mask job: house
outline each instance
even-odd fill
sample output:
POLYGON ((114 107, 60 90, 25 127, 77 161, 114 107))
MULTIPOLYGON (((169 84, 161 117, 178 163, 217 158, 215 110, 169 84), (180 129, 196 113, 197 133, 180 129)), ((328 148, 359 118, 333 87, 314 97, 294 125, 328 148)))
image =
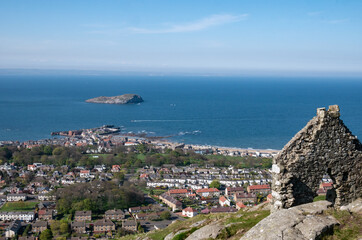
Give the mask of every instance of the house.
POLYGON ((52 201, 56 199, 57 198, 53 195, 43 194, 39 194, 38 196, 38 200, 41 201, 52 201))
POLYGON ((224 207, 225 206, 230 206, 230 201, 229 200, 224 197, 226 196, 222 196, 219 198, 219 202, 220 206, 224 207))
POLYGON ((124 214, 123 210, 117 209, 112 209, 114 210, 109 210, 105 212, 105 219, 112 220, 121 221, 119 220, 125 219, 125 212, 124 214))
POLYGON ((77 221, 91 221, 91 216, 92 212, 90 211, 76 211, 75 213, 74 220, 77 221))
POLYGON ((152 211, 152 210, 151 206, 142 206, 138 207, 135 207, 129 208, 129 212, 133 214, 134 213, 143 212, 152 211))
POLYGON ((82 178, 89 178, 90 176, 90 170, 81 170, 79 175, 81 179, 82 178))
POLYGON ((8 228, 6 228, 5 235, 6 238, 12 238, 16 236, 20 230, 21 228, 21 222, 20 220, 16 220, 10 224, 8 228))
POLYGON ((225 190, 225 196, 228 196, 229 197, 234 195, 235 194, 233 193, 244 192, 244 188, 242 187, 227 187, 225 190))
POLYGON ((94 169, 98 171, 98 172, 102 172, 106 170, 106 169, 105 165, 97 165, 93 167, 95 168, 94 169))
POLYGON ((204 189, 200 189, 196 190, 196 194, 198 194, 200 196, 204 197, 213 196, 217 196, 217 198, 220 194, 220 191, 216 188, 202 188, 204 189))
POLYGON ((86 225, 85 221, 75 221, 77 222, 72 222, 71 224, 71 228, 73 232, 80 233, 86 233, 86 225))
POLYGON ((27 199, 27 195, 25 194, 8 194, 7 197, 7 201, 11 202, 18 201, 26 201, 27 199))
POLYGON ((242 202, 237 202, 236 205, 236 209, 239 210, 243 208, 246 208, 246 204, 245 206, 242 202))
POLYGON ((134 142, 126 142, 125 141, 124 146, 135 146, 139 144, 135 142, 134 142))
POLYGON ((115 225, 111 220, 105 219, 100 219, 102 220, 97 220, 94 224, 94 232, 97 233, 106 232, 110 232, 115 230, 115 225))
POLYGON ((319 185, 319 189, 317 190, 317 194, 320 195, 326 195, 328 190, 333 189, 333 183, 329 182, 324 182, 319 185))
POLYGON ((49 224, 45 221, 35 221, 37 222, 33 223, 32 228, 32 232, 37 233, 37 232, 41 232, 47 229, 48 225, 49 224))
POLYGON ((198 211, 190 207, 188 207, 182 210, 182 215, 187 217, 191 217, 190 218, 195 216, 199 213, 196 212, 198 211))
POLYGON ((232 207, 218 207, 216 208, 211 208, 210 213, 228 213, 237 212, 237 209, 232 207))
POLYGON ((272 194, 268 194, 267 197, 267 202, 271 202, 272 198, 272 194))
POLYGON ((188 189, 171 189, 168 191, 168 195, 173 196, 186 196, 191 193, 188 189))
POLYGON ((125 220, 127 221, 123 221, 122 224, 122 228, 123 228, 129 231, 136 232, 137 230, 137 222, 133 220, 125 220))
POLYGON ((163 193, 163 194, 159 196, 159 199, 163 201, 166 205, 172 209, 172 211, 180 210, 182 207, 182 203, 176 199, 171 196, 170 197, 167 193, 163 193))
POLYGON ((161 212, 153 212, 149 213, 136 213, 138 214, 134 215, 135 219, 140 220, 148 220, 152 221, 155 220, 159 220, 161 215, 161 212))
POLYGON ((35 171, 37 169, 36 165, 32 164, 33 165, 28 165, 27 168, 28 171, 35 171))
POLYGON ((265 184, 266 185, 252 185, 247 187, 248 194, 249 193, 258 193, 269 194, 271 191, 271 189, 269 185, 265 184))
POLYGON ((20 220, 28 222, 34 220, 35 215, 34 212, 28 212, 18 211, 16 212, 0 212, 0 220, 5 221, 9 221, 20 220))
POLYGON ((121 168, 121 166, 119 165, 112 165, 112 167, 111 172, 116 173, 116 172, 120 172, 121 168))
POLYGON ((321 183, 319 188, 324 190, 325 191, 330 190, 328 189, 333 189, 333 183, 332 182, 329 182, 325 183, 321 183))
POLYGON ((200 213, 205 214, 209 214, 210 212, 211 211, 207 208, 206 208, 200 211, 202 212, 200 213))
POLYGON ((256 203, 257 201, 257 197, 255 193, 235 193, 234 195, 234 199, 236 202, 251 203, 256 203))
POLYGON ((49 209, 42 209, 38 211, 38 218, 44 220, 52 220, 53 218, 53 210, 49 209))

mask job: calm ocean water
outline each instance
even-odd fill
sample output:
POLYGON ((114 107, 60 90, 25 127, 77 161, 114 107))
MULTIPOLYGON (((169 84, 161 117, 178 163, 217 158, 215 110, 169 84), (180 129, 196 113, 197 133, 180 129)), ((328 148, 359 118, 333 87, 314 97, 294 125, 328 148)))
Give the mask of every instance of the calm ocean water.
POLYGON ((0 76, 0 140, 22 140, 50 138, 50 132, 55 131, 96 127, 105 124, 112 124, 123 127, 125 132, 138 132, 143 131, 160 136, 173 135, 172 140, 188 143, 225 146, 281 149, 316 113, 316 108, 338 103, 341 108, 341 117, 353 133, 358 136, 362 135, 362 79, 347 80, 343 79, 262 78, 210 77, 162 77, 88 76, 0 76), (101 96, 113 96, 125 93, 135 93, 141 95, 146 102, 138 105, 109 105, 85 103, 86 99, 101 96))

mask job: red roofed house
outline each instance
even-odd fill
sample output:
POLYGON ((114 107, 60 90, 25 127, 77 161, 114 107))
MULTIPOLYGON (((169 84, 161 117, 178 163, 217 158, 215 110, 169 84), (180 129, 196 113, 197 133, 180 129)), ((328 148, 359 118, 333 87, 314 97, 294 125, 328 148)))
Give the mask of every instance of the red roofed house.
POLYGON ((196 190, 196 193, 201 196, 203 197, 214 196, 218 196, 220 195, 220 191, 218 189, 214 188, 203 188, 205 189, 200 189, 196 190))
POLYGON ((198 214, 196 210, 190 207, 188 207, 182 210, 182 215, 187 217, 191 217, 189 218, 196 216, 198 214))
POLYGON ((28 165, 27 169, 29 170, 27 171, 35 171, 37 169, 36 165, 28 165))
POLYGON ((317 194, 320 195, 325 195, 327 194, 327 190, 328 190, 333 188, 333 183, 321 183, 319 187, 321 187, 317 190, 317 194))
POLYGON ((236 205, 236 209, 239 210, 243 208, 246 208, 246 204, 245 206, 242 202, 237 202, 236 205))
POLYGON ((271 202, 272 198, 272 194, 268 194, 267 197, 267 202, 271 202))
POLYGON ((144 180, 148 178, 148 174, 144 173, 140 175, 140 179, 143 179, 144 180))
POLYGON ((53 218, 53 210, 49 209, 40 209, 42 210, 38 210, 38 218, 44 220, 52 220, 53 218))
POLYGON ((191 192, 187 189, 171 189, 168 191, 168 195, 173 196, 186 196, 191 192))
POLYGON ((322 183, 320 184, 320 188, 325 189, 323 190, 328 190, 333 188, 333 183, 329 182, 330 183, 322 183))
POLYGON ((111 173, 112 172, 120 172, 121 168, 121 166, 119 165, 112 165, 111 173))
POLYGON ((230 206, 230 201, 229 200, 224 197, 226 196, 221 196, 219 199, 219 203, 222 207, 226 206, 230 206))
POLYGON ((268 185, 252 185, 247 187, 247 191, 250 193, 260 193, 269 194, 271 190, 270 186, 268 185))

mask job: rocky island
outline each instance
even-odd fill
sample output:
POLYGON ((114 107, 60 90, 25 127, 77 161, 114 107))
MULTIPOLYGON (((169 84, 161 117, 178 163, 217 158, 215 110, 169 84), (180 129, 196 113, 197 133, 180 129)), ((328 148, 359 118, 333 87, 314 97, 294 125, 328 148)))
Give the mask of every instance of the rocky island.
POLYGON ((134 94, 124 94, 122 95, 110 97, 102 96, 86 100, 86 102, 93 103, 113 104, 131 104, 140 103, 144 101, 141 96, 134 94))

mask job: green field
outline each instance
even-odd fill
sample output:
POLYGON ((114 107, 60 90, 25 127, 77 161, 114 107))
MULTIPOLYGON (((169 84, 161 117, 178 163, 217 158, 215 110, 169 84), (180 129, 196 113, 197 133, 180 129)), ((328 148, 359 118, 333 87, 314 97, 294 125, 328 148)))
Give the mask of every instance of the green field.
POLYGON ((0 209, 0 211, 30 211, 34 210, 38 202, 6 202, 0 209))

